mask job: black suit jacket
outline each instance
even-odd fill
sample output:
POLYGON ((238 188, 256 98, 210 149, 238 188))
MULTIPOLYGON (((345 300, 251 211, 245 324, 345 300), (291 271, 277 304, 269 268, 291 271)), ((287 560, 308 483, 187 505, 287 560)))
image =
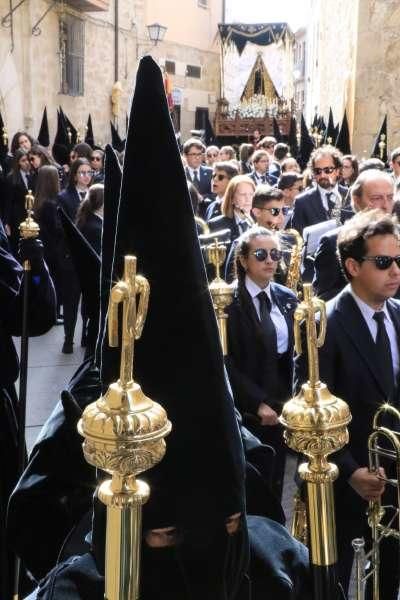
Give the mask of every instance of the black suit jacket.
POLYGON ((81 233, 87 240, 99 256, 101 255, 101 251, 102 229, 103 222, 102 218, 92 212, 88 217, 84 225, 80 229, 81 233))
POLYGON ((271 289, 274 299, 285 319, 288 327, 289 343, 285 368, 285 378, 280 377, 279 386, 271 393, 271 381, 277 377, 276 349, 272 349, 268 339, 260 323, 251 297, 244 286, 240 286, 236 293, 233 303, 227 308, 228 318, 227 328, 228 332, 228 348, 227 367, 235 401, 241 413, 256 414, 260 403, 264 402, 280 412, 281 404, 290 397, 293 366, 292 360, 293 350, 293 314, 298 302, 297 298, 291 290, 279 284, 271 282, 271 289))
MULTIPOLYGON (((254 181, 254 182, 256 186, 260 185, 259 181, 254 170, 252 172, 247 175, 254 181)), ((265 173, 265 184, 273 185, 273 183, 274 183, 272 179, 269 175, 269 173, 265 173)))
POLYGON ((67 186, 58 196, 58 203, 59 205, 69 217, 74 223, 76 216, 81 200, 80 196, 75 186, 67 186))
MULTIPOLYGON (((295 229, 302 235, 305 227, 319 223, 328 220, 327 213, 323 205, 320 193, 317 187, 312 187, 296 197, 293 210, 290 227, 295 229)), ((352 215, 351 211, 343 210, 341 217, 342 222, 352 215)), ((347 192, 347 188, 339 185, 338 189, 343 199, 347 192)))
POLYGON ((340 228, 336 228, 321 237, 317 250, 315 254, 313 286, 315 294, 325 301, 329 300, 335 296, 346 286, 347 282, 340 265, 337 253, 337 239, 340 228))
POLYGON ((198 184, 195 183, 191 177, 188 167, 185 167, 186 178, 195 185, 198 191, 202 196, 211 194, 211 179, 213 171, 212 168, 201 165, 199 168, 200 180, 198 184))
MULTIPOLYGON (((341 293, 327 303, 327 330, 325 342, 319 351, 320 371, 320 380, 326 384, 331 393, 348 403, 352 416, 349 431, 350 438, 347 447, 330 456, 330 460, 338 465, 339 469, 338 485, 347 497, 354 501, 356 506, 360 507, 361 499, 346 482, 356 469, 368 466, 367 440, 372 428, 373 417, 378 407, 387 400, 381 384, 379 369, 376 358, 376 347, 367 325, 349 290, 345 288, 341 293)), ((295 391, 299 391, 301 384, 307 380, 307 352, 295 358, 295 391)), ((391 298, 387 303, 389 311, 397 332, 398 341, 400 342, 400 302, 391 298)), ((340 500, 340 494, 336 497, 340 500)))

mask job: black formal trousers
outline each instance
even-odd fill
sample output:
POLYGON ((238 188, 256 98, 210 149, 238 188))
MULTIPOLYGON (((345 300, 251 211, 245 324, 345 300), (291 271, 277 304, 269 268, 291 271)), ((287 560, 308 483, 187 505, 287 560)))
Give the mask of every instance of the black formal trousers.
MULTIPOLYGON (((347 286, 343 291, 327 303, 327 330, 325 342, 319 351, 320 378, 328 387, 331 393, 348 403, 352 416, 352 420, 348 427, 349 431, 349 443, 341 450, 330 456, 330 460, 339 467, 339 478, 334 482, 336 519, 338 543, 338 563, 340 579, 346 592, 353 560, 351 548, 352 539, 366 535, 366 518, 367 502, 362 499, 349 484, 350 476, 359 468, 368 466, 368 437, 372 430, 373 417, 378 407, 387 401, 387 395, 383 387, 375 343, 364 319, 347 286)), ((387 550, 383 550, 388 556, 388 563, 382 567, 382 590, 381 597, 387 600, 397 600, 397 594, 393 590, 399 586, 399 570, 398 553, 391 551, 389 541, 387 550)), ((301 384, 307 380, 307 352, 295 358, 295 391, 299 391, 301 384)), ((400 302, 391 298, 386 302, 397 333, 397 338, 400 342, 400 302)), ((396 397, 391 399, 394 404, 398 405, 398 391, 396 397)), ((387 426, 393 429, 393 422, 388 418, 387 426)))

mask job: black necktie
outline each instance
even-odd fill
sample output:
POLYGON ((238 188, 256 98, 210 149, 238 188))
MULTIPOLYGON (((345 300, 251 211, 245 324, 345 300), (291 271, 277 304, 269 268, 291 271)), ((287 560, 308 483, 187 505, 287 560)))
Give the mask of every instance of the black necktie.
POLYGON ((382 311, 374 313, 373 318, 377 323, 377 334, 375 343, 377 352, 377 359, 381 372, 383 386, 389 400, 393 395, 393 393, 395 384, 394 377, 392 356, 389 337, 386 329, 384 320, 385 318, 385 313, 382 311))
POLYGON ((259 301, 260 315, 260 322, 263 330, 267 337, 269 342, 268 345, 271 350, 271 355, 277 352, 277 336, 275 327, 270 315, 271 307, 271 301, 266 292, 262 291, 256 295, 259 301))
POLYGON ((197 170, 194 170, 193 175, 193 185, 194 183, 197 188, 197 186, 200 182, 197 170))
POLYGON ((335 206, 335 202, 332 200, 333 192, 328 192, 327 191, 326 196, 328 207, 328 215, 330 219, 332 216, 332 212, 335 206))
POLYGON ((82 202, 84 200, 86 196, 86 192, 81 191, 80 193, 79 191, 79 195, 82 202))

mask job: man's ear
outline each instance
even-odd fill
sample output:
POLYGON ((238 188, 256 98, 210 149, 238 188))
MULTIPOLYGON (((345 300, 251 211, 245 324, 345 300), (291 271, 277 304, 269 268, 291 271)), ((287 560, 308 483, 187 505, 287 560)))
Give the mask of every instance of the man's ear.
POLYGON ((239 255, 239 260, 241 265, 246 272, 247 270, 247 261, 244 257, 240 256, 239 255))
POLYGON ((345 261, 345 266, 347 271, 351 276, 352 277, 357 277, 359 273, 361 266, 361 265, 358 261, 353 258, 348 257, 345 261))

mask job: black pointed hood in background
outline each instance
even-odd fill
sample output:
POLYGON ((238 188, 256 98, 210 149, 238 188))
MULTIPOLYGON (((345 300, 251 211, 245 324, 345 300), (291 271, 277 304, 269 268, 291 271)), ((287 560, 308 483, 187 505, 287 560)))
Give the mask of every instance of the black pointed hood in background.
POLYGON ((315 112, 311 127, 314 129, 314 128, 318 128, 319 122, 319 117, 317 112, 315 112))
MULTIPOLYGON (((158 466, 142 476, 151 480, 151 496, 144 508, 144 520, 149 528, 175 524, 195 546, 204 543, 209 544, 216 531, 223 532, 226 516, 238 513, 244 514, 244 467, 243 450, 233 404, 225 373, 217 326, 208 286, 185 176, 167 104, 161 71, 152 58, 148 56, 140 61, 130 117, 123 172, 112 278, 117 281, 123 273, 123 257, 129 253, 138 257, 138 273, 145 276, 150 284, 149 310, 141 339, 135 345, 134 373, 144 392, 165 408, 174 428, 166 441, 167 449, 165 457, 158 466)), ((102 372, 104 385, 119 377, 119 353, 114 357, 103 355, 102 372)), ((202 556, 212 571, 217 567, 216 557, 202 556)), ((233 576, 242 575, 241 566, 233 576)))
POLYGON ((212 126, 208 115, 207 114, 205 121, 205 134, 204 132, 205 143, 207 146, 212 145, 216 143, 216 137, 212 126))
POLYGON ((333 115, 331 107, 330 106, 329 111, 328 124, 325 131, 324 142, 324 144, 334 145, 337 136, 336 133, 333 117, 333 115))
POLYGON ((65 123, 65 126, 67 134, 67 138, 69 142, 69 150, 71 151, 74 146, 78 143, 78 132, 77 130, 67 116, 62 110, 60 106, 60 110, 65 123))
POLYGON ((93 129, 91 116, 89 113, 86 129, 85 137, 84 142, 91 146, 92 150, 95 146, 94 136, 93 129))
POLYGON ((70 146, 69 139, 67 134, 66 125, 63 113, 61 107, 57 112, 57 129, 52 149, 52 153, 54 158, 60 165, 69 164, 69 158, 70 146))
POLYGON ((300 166, 302 170, 306 168, 311 154, 314 149, 314 143, 307 128, 303 114, 301 116, 301 123, 300 146, 298 156, 298 161, 300 166))
POLYGON ((318 130, 323 136, 325 135, 326 127, 325 121, 323 116, 321 115, 319 118, 317 126, 318 130))
POLYGON ((341 151, 343 155, 347 154, 351 154, 350 135, 347 117, 346 110, 345 110, 339 133, 337 137, 335 145, 337 149, 341 151))
POLYGON ((278 143, 283 141, 282 135, 277 121, 276 117, 273 117, 273 135, 278 143))
POLYGON ((290 125, 288 137, 288 144, 290 148, 290 152, 293 158, 297 159, 299 152, 299 147, 297 137, 297 126, 296 119, 293 115, 290 120, 290 125))
POLYGON ((4 121, 0 111, 0 165, 3 165, 3 163, 8 153, 8 136, 4 121), (6 134, 6 141, 4 137, 6 134))
POLYGON ((104 194, 103 217, 102 245, 101 262, 100 291, 100 304, 99 327, 98 338, 96 352, 96 363, 100 368, 101 360, 101 351, 105 329, 111 283, 115 240, 121 183, 122 177, 121 166, 113 148, 108 144, 105 149, 104 164, 104 194))
POLYGON ((50 146, 50 142, 49 129, 47 113, 47 107, 45 107, 43 113, 40 129, 37 139, 40 145, 46 148, 50 146))
POLYGON ((378 158, 386 164, 388 160, 388 155, 387 150, 388 146, 387 129, 387 115, 385 115, 381 127, 374 140, 371 153, 371 158, 378 158), (385 145, 381 151, 379 144, 381 141, 381 136, 384 136, 383 141, 385 145))
POLYGON ((114 149, 118 152, 122 152, 125 148, 125 146, 126 140, 122 140, 117 130, 111 121, 110 120, 111 134, 111 144, 114 149))

